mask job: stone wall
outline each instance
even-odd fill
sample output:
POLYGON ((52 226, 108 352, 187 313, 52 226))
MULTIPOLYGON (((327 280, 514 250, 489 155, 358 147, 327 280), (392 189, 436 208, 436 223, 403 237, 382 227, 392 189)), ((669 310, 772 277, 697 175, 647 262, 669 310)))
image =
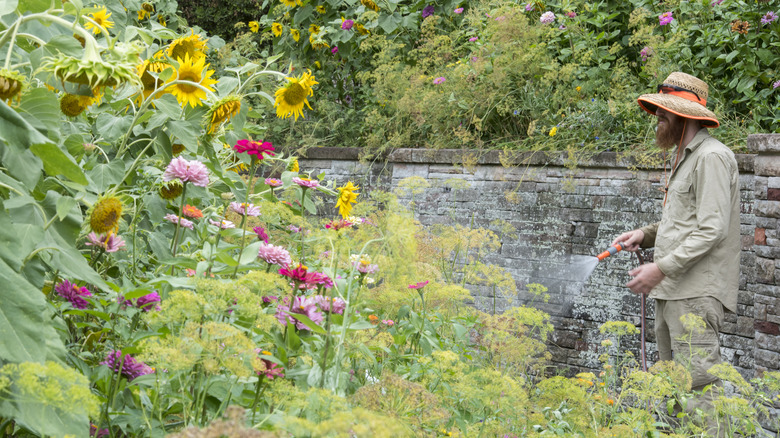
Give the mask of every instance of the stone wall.
MULTIPOLYGON (((625 320, 640 326, 640 299, 623 286, 630 279, 627 272, 638 264, 637 257, 624 252, 600 262, 588 278, 586 265, 621 232, 659 220, 665 177, 662 167, 643 167, 623 160, 614 153, 604 153, 575 164, 562 154, 520 154, 509 156, 495 150, 474 156, 474 151, 401 149, 371 163, 359 162, 359 148, 312 148, 300 161, 302 170, 325 174, 340 183, 351 180, 362 187, 362 193, 376 189, 397 191, 403 201, 412 205, 417 219, 424 225, 459 223, 498 230, 497 220, 509 223, 517 230, 514 237, 503 239, 499 253, 488 255, 487 261, 507 269, 516 281, 519 293, 508 299, 493 296, 489 289, 471 286, 475 306, 485 311, 529 303, 551 314, 555 328, 550 345, 557 373, 570 375, 581 370, 599 369, 600 325, 609 320, 625 320), (424 178, 430 186, 413 195, 398 188, 400 182, 410 177, 424 178), (534 300, 524 285, 536 282, 548 287, 549 301, 534 300)), ((753 377, 755 370, 780 369, 780 351, 777 337, 780 321, 780 271, 777 267, 780 244, 777 227, 780 216, 780 135, 750 136, 750 154, 738 155, 742 208, 742 261, 738 313, 727 314, 721 335, 723 356, 746 377, 753 377)), ((656 358, 653 329, 653 301, 648 300, 646 341, 649 360, 656 358)), ((628 345, 639 358, 639 337, 634 336, 628 345)))

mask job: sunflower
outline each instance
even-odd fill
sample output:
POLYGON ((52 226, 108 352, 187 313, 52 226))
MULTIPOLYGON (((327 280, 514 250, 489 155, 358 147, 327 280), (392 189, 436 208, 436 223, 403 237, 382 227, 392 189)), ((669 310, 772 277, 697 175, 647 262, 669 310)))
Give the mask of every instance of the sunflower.
POLYGON ((256 33, 258 32, 260 27, 259 22, 255 21, 251 21, 248 23, 249 29, 250 27, 251 32, 256 33))
POLYGON ((281 3, 286 6, 290 8, 295 7, 296 5, 298 6, 302 5, 302 2, 299 0, 281 0, 281 3))
POLYGON ((81 114, 87 107, 81 98, 81 96, 69 94, 65 93, 60 99, 60 108, 63 114, 70 117, 75 117, 81 114))
POLYGON ((354 28, 355 26, 355 28, 359 34, 364 35, 370 34, 370 31, 367 30, 363 24, 359 23, 355 23, 354 28))
POLYGON ((99 234, 111 231, 116 231, 123 209, 121 201, 114 196, 100 199, 93 207, 90 217, 90 226, 92 230, 99 234))
POLYGON ((82 48, 85 48, 86 42, 86 41, 83 36, 82 36, 78 34, 74 34, 73 36, 80 44, 82 48))
MULTIPOLYGON (((100 26, 108 30, 114 26, 114 22, 109 19, 113 13, 107 12, 106 7, 103 7, 96 12, 91 13, 87 16, 93 21, 88 21, 84 24, 84 28, 92 31, 92 33, 96 35, 101 32, 100 26)), ((97 4, 93 6, 97 9, 97 4)))
POLYGON ((300 38, 300 31, 297 29, 291 29, 290 32, 291 35, 294 40, 294 41, 298 42, 300 38))
POLYGON ((337 188, 339 192, 338 199, 336 205, 342 217, 346 219, 350 214, 352 207, 352 203, 357 202, 357 197, 359 193, 355 191, 360 189, 358 186, 354 186, 350 180, 345 186, 337 188))
POLYGON ((0 72, 0 100, 6 101, 21 95, 22 91, 26 88, 26 84, 25 77, 15 70, 2 69, 0 72))
POLYGON ((181 143, 175 143, 171 145, 171 151, 173 156, 177 156, 182 153, 185 149, 185 146, 181 143))
POLYGON ((154 5, 148 2, 143 2, 141 6, 143 10, 149 13, 151 13, 155 11, 154 5))
POLYGON ((274 22, 271 27, 272 32, 275 37, 279 37, 281 36, 283 31, 283 27, 280 23, 276 22, 274 22))
POLYGON ((140 84, 140 80, 137 74, 138 53, 143 49, 139 45, 132 43, 116 43, 114 48, 105 52, 106 60, 102 59, 101 55, 93 40, 86 45, 84 56, 78 58, 60 53, 55 56, 44 58, 39 70, 50 72, 61 81, 87 85, 93 88, 99 86, 116 86, 126 82, 134 84, 140 84))
POLYGON ((297 158, 293 157, 290 162, 289 162, 287 167, 286 170, 292 172, 299 172, 299 164, 297 158))
POLYGON ((323 39, 320 37, 316 35, 312 34, 309 38, 309 41, 311 45, 315 50, 319 49, 328 48, 330 47, 328 43, 323 39))
POLYGON ((319 28, 321 27, 315 24, 311 24, 309 27, 309 33, 313 35, 315 35, 319 33, 321 29, 319 28))
POLYGON ((162 84, 162 80, 153 76, 151 73, 159 73, 172 66, 165 61, 153 60, 145 60, 136 68, 142 84, 142 94, 138 96, 137 100, 139 105, 153 93, 162 84))
POLYGON ((282 118, 288 118, 292 113, 297 121, 298 116, 303 116, 303 106, 306 105, 311 109, 306 97, 313 95, 312 86, 318 84, 309 71, 298 77, 287 77, 288 83, 283 87, 277 90, 275 94, 276 99, 274 105, 277 109, 277 117, 282 118))
POLYGON ((184 59, 186 55, 194 61, 205 58, 205 52, 207 40, 201 39, 201 36, 193 33, 190 36, 177 38, 169 44, 166 50, 167 55, 172 59, 179 61, 184 59))
POLYGON ((228 121, 240 111, 241 107, 241 97, 234 95, 229 95, 215 103, 207 113, 205 118, 209 119, 209 126, 208 133, 212 134, 224 123, 228 121))
POLYGON ((372 0, 360 0, 363 5, 367 8, 372 10, 378 13, 380 9, 376 3, 372 0))
MULTIPOLYGON (((185 59, 181 60, 179 65, 177 79, 193 82, 211 91, 215 90, 210 86, 218 82, 210 77, 214 74, 214 70, 205 70, 209 65, 205 63, 205 57, 195 60, 190 58, 189 55, 185 55, 185 59)), ((170 91, 177 99, 182 106, 188 104, 193 107, 195 107, 201 104, 201 100, 206 98, 206 91, 194 85, 186 84, 176 84, 170 87, 170 91)))
POLYGON ((164 16, 162 15, 158 15, 158 23, 162 25, 163 27, 167 27, 167 23, 164 16))
POLYGON ((150 13, 144 9, 140 9, 139 11, 138 9, 138 21, 141 21, 146 19, 150 17, 150 13))
POLYGON ((178 180, 173 180, 162 185, 159 190, 160 197, 167 200, 173 200, 178 198, 182 194, 183 190, 183 184, 178 180))
POLYGON ((324 5, 319 5, 316 7, 316 11, 320 14, 325 14, 327 11, 324 5))

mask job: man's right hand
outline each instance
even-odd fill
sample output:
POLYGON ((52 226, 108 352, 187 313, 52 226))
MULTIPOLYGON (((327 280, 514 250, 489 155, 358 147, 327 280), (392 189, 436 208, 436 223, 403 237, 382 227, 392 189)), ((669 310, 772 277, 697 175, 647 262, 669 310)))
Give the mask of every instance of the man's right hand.
POLYGON ((640 245, 644 238, 644 233, 641 229, 636 229, 631 231, 623 233, 614 240, 611 245, 614 245, 618 243, 623 243, 623 249, 629 251, 636 251, 639 249, 640 245))

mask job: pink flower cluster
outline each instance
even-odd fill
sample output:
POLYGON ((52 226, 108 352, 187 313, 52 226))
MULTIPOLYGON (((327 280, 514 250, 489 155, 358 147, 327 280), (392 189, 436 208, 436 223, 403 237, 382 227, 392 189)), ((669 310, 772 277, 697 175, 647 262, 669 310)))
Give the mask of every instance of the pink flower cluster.
POLYGON ((89 307, 89 302, 82 297, 92 296, 91 292, 85 287, 79 287, 78 285, 67 280, 65 280, 55 287, 55 291, 62 297, 69 301, 75 309, 85 309, 89 307))
POLYGON ((546 11, 548 12, 543 13, 540 18, 540 22, 543 24, 549 24, 554 22, 556 18, 555 14, 550 11, 546 11))
POLYGON ((669 11, 664 13, 659 16, 659 23, 662 27, 669 24, 674 20, 672 11, 669 11))
POLYGON ((648 46, 645 46, 640 52, 641 61, 646 62, 649 57, 652 56, 653 52, 652 48, 648 46))
POLYGON ((237 213, 237 214, 256 217, 260 215, 260 208, 250 203, 246 203, 230 202, 230 209, 237 213))
POLYGON ((277 307, 277 311, 275 315, 277 319, 281 324, 286 325, 291 322, 300 330, 310 330, 307 326, 301 322, 293 318, 290 314, 298 314, 305 315, 313 322, 318 325, 324 320, 324 316, 318 307, 317 302, 313 297, 298 296, 293 299, 292 307, 286 304, 288 303, 281 304, 277 307))
POLYGON ((338 297, 329 298, 321 295, 316 295, 318 296, 313 297, 315 301, 319 306, 322 311, 328 313, 342 314, 346 308, 346 302, 342 299, 338 297))
POLYGON ((298 185, 305 188, 315 188, 319 186, 319 182, 317 180, 313 180, 308 178, 304 178, 296 177, 291 179, 293 180, 292 181, 298 185))
POLYGON ((308 268, 306 266, 299 264, 294 268, 284 267, 278 270, 278 273, 291 279, 299 289, 313 289, 319 286, 326 288, 332 288, 334 284, 331 278, 324 274, 316 272, 308 272, 308 268))
POLYGON ((164 218, 172 223, 177 224, 182 227, 188 228, 192 230, 194 229, 194 223, 187 219, 181 218, 173 214, 167 214, 164 218))
POLYGON ((107 365, 113 372, 119 372, 131 380, 141 376, 153 373, 153 369, 141 361, 138 361, 128 354, 123 356, 120 350, 110 351, 104 362, 103 360, 100 364, 107 365))
POLYGON ((92 232, 87 236, 88 242, 84 243, 88 246, 94 246, 102 248, 105 252, 110 253, 116 252, 125 247, 126 243, 121 237, 109 231, 108 235, 102 234, 98 236, 95 232, 92 232))
POLYGON ((347 19, 342 22, 341 29, 346 30, 351 30, 354 25, 354 21, 350 19, 347 19))
POLYGON ((209 183, 209 178, 208 171, 205 165, 197 160, 189 161, 181 157, 175 157, 167 167, 163 175, 163 181, 167 182, 175 179, 179 179, 183 182, 190 182, 194 185, 202 187, 206 187, 209 183))
POLYGON ((292 260, 289 252, 283 247, 270 244, 261 244, 258 251, 258 257, 270 265, 278 265, 285 268, 292 263, 292 260))

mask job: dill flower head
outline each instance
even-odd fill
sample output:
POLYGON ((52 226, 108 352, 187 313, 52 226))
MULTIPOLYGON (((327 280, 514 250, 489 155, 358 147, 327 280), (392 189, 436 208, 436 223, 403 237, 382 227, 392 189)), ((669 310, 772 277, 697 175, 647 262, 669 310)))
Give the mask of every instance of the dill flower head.
POLYGON ((275 37, 279 37, 282 35, 283 31, 283 27, 280 23, 276 22, 273 22, 271 28, 272 33, 275 37))
POLYGON ((177 198, 182 194, 183 190, 183 186, 182 182, 177 179, 175 179, 164 184, 160 187, 159 192, 160 196, 164 199, 169 200, 173 200, 177 198))
POLYGON ((193 31, 189 36, 177 38, 170 43, 166 49, 167 55, 172 59, 181 62, 187 58, 189 58, 194 61, 197 61, 205 57, 205 52, 207 41, 193 31))
POLYGON ((355 191, 359 190, 359 186, 354 186, 350 180, 346 185, 338 188, 339 193, 336 207, 343 218, 346 218, 350 215, 352 207, 352 203, 356 203, 358 194, 360 194, 355 191))
MULTIPOLYGON (((89 18, 95 23, 87 20, 83 27, 87 30, 91 30, 93 34, 97 35, 97 34, 101 33, 100 26, 101 26, 107 30, 114 26, 114 22, 110 20, 112 13, 108 12, 107 11, 106 7, 102 7, 102 8, 95 12, 88 14, 89 18)), ((96 4, 94 7, 97 8, 96 4)))
POLYGON ((275 92, 275 101, 274 105, 277 109, 277 117, 284 118, 294 115, 296 121, 299 116, 303 116, 303 107, 305 105, 311 109, 307 99, 309 96, 313 96, 313 92, 312 87, 318 83, 309 71, 297 77, 287 77, 287 84, 275 92))
POLYGON ((111 231, 106 234, 99 235, 93 231, 88 235, 86 245, 89 246, 94 246, 102 248, 105 252, 110 253, 116 252, 125 247, 126 243, 122 238, 111 231))
POLYGON ((20 95, 26 87, 26 82, 25 77, 15 70, 10 70, 3 68, 5 69, 0 70, 0 100, 4 100, 6 101, 20 95))
POLYGON ((163 218, 174 224, 178 224, 179 226, 193 230, 194 228, 194 223, 191 221, 177 216, 173 214, 168 214, 163 218))
POLYGON ((131 380, 141 376, 153 373, 155 371, 143 362, 137 360, 128 354, 123 355, 121 350, 111 350, 108 354, 104 361, 99 363, 107 366, 114 372, 120 373, 124 376, 131 380))
MULTIPOLYGON (((207 70, 208 64, 205 63, 205 57, 195 58, 185 55, 184 59, 179 58, 179 67, 177 71, 177 79, 194 83, 210 91, 214 91, 213 85, 218 82, 210 77, 214 74, 214 70, 207 70)), ((170 93, 174 95, 182 106, 188 104, 193 108, 197 106, 201 105, 201 101, 207 97, 206 91, 201 88, 194 85, 183 83, 179 83, 169 87, 170 93)))
POLYGON ((360 0, 361 4, 365 6, 368 9, 370 9, 378 13, 380 9, 376 3, 372 0, 360 0))
POLYGON ((190 182, 194 185, 201 187, 206 187, 209 183, 209 177, 207 168, 204 164, 196 160, 189 161, 181 157, 175 157, 168 165, 163 175, 163 181, 168 182, 177 179, 183 182, 190 182))
POLYGON ((274 152, 275 150, 272 143, 264 141, 260 142, 243 139, 237 141, 233 148, 238 153, 243 153, 245 152, 249 155, 254 155, 259 162, 264 159, 263 153, 271 156, 275 156, 274 152))
POLYGON ((99 200, 93 207, 90 217, 90 226, 93 231, 97 233, 106 233, 118 229, 118 224, 122 214, 123 207, 121 202, 118 198, 111 196, 99 200))
POLYGON ((202 211, 198 209, 198 208, 188 204, 183 207, 183 214, 188 217, 196 219, 201 217, 202 219, 203 215, 202 211))
POLYGON ((260 27, 259 22, 255 21, 250 21, 248 24, 249 27, 251 32, 256 33, 258 32, 260 27))
POLYGON ((236 95, 230 95, 221 99, 212 106, 207 113, 206 117, 209 121, 208 133, 212 134, 224 123, 228 121, 238 114, 241 108, 241 98, 236 95))
POLYGON ((260 210, 259 206, 255 206, 254 204, 249 203, 245 203, 231 202, 229 206, 231 210, 240 215, 253 216, 260 216, 260 210))
POLYGON ((290 254, 287 249, 281 246, 277 246, 270 244, 265 243, 260 245, 258 252, 258 258, 264 261, 270 265, 278 265, 286 269, 292 262, 290 254))
POLYGON ((85 309, 89 307, 89 302, 82 297, 92 296, 91 292, 85 287, 79 287, 78 285, 67 280, 64 281, 55 286, 55 291, 62 297, 71 303, 74 308, 79 309, 85 309))

